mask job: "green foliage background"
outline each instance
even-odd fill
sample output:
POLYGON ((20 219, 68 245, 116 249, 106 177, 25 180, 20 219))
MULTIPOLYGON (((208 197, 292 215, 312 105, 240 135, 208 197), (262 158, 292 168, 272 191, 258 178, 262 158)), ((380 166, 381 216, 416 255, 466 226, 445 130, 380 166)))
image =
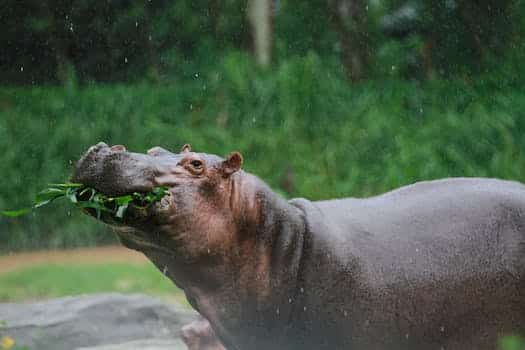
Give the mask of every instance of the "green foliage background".
MULTIPOLYGON (((286 196, 301 196, 313 199, 371 195, 417 181, 452 176, 490 176, 525 181, 525 137, 525 91, 518 75, 504 76, 508 68, 482 76, 474 82, 436 80, 421 82, 386 78, 354 86, 344 79, 337 64, 331 64, 314 53, 284 62, 271 71, 260 70, 246 54, 234 53, 226 56, 212 69, 194 75, 191 79, 171 84, 97 85, 79 86, 72 82, 62 87, 5 87, 0 89, 0 141, 2 173, 0 180, 0 208, 10 209, 28 206, 34 194, 49 183, 66 181, 74 163, 88 146, 102 140, 112 144, 125 143, 130 150, 142 152, 156 144, 177 151, 183 143, 191 142, 195 150, 223 155, 236 149, 244 153, 246 170, 253 172, 282 193, 284 180, 293 175, 291 192, 286 196)), ((107 242, 114 238, 104 226, 59 203, 22 218, 1 218, 0 223, 0 246, 3 251, 24 248, 74 246, 107 242)))
MULTIPOLYGON (((0 210, 27 208, 36 193, 51 183, 66 181, 76 160, 91 145, 101 140, 111 144, 124 144, 132 151, 143 152, 156 144, 177 151, 183 143, 192 143, 194 150, 225 155, 234 149, 243 152, 246 167, 287 197, 301 196, 313 199, 372 195, 412 182, 451 176, 487 176, 525 181, 525 120, 524 57, 524 2, 520 0, 482 0, 477 12, 462 13, 458 10, 475 2, 465 0, 429 1, 416 22, 414 33, 402 40, 385 36, 380 29, 381 18, 403 4, 400 0, 368 1, 366 27, 370 64, 368 79, 357 84, 348 81, 340 60, 341 46, 326 1, 275 1, 273 63, 267 70, 256 66, 249 49, 251 40, 245 12, 247 1, 89 0, 46 0, 41 2, 5 0, 0 15, 0 142, 0 210), (424 73, 421 64, 421 51, 430 39, 433 43, 433 71, 424 73), (477 17, 483 36, 476 38, 468 19, 477 17)), ((106 243, 114 239, 107 228, 66 205, 58 203, 21 218, 0 218, 0 252, 34 248, 79 246, 106 243)))

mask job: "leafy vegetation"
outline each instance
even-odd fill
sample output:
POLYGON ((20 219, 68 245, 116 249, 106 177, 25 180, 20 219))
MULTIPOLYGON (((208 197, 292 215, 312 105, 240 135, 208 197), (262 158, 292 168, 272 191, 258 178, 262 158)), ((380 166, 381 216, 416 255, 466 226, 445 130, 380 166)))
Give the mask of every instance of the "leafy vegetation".
MULTIPOLYGON (((23 208, 38 190, 57 179, 66 181, 74 163, 89 146, 103 140, 110 144, 125 144, 131 151, 142 152, 157 145, 176 151, 188 141, 194 150, 222 155, 238 149, 244 154, 246 168, 289 197, 303 196, 314 200, 340 197, 373 195, 408 183, 450 176, 486 176, 525 181, 525 94, 519 59, 501 63, 499 68, 472 81, 461 78, 453 81, 403 81, 394 76, 357 85, 347 82, 338 63, 325 60, 312 52, 304 57, 282 62, 275 71, 262 71, 243 53, 234 53, 218 61, 214 69, 195 71, 190 79, 169 84, 101 85, 80 87, 73 83, 62 87, 0 88, 0 161, 3 175, 0 179, 0 209, 23 208)), ((91 245, 113 241, 113 237, 105 226, 69 208, 65 203, 57 203, 53 208, 45 208, 20 218, 0 218, 0 250, 91 245)))
MULTIPOLYGON (((134 209, 145 210, 152 204, 161 200, 167 193, 167 187, 156 187, 148 193, 142 193, 134 192, 130 194, 121 196, 109 196, 96 190, 96 189, 79 184, 73 183, 65 183, 61 184, 54 184, 37 194, 33 208, 36 209, 48 204, 59 198, 65 198, 80 208, 93 210, 95 216, 100 220, 102 213, 106 213, 116 220, 123 219, 128 207, 132 206, 134 209)), ((0 214, 10 217, 17 217, 27 213, 31 209, 11 210, 0 211, 0 214)))

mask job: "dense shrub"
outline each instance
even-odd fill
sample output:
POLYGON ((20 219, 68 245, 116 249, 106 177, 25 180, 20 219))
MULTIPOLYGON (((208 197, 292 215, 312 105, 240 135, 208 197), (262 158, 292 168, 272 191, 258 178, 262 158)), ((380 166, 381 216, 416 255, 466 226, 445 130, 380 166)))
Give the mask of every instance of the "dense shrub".
MULTIPOLYGON (((102 140, 112 144, 123 143, 131 150, 141 152, 157 144, 176 151, 183 143, 190 142, 195 150, 223 155, 237 149, 245 155, 245 168, 255 173, 287 196, 302 196, 312 199, 373 195, 411 182, 450 176, 490 176, 524 181, 525 157, 525 91, 511 79, 505 84, 481 77, 476 83, 434 81, 425 83, 390 80, 374 81, 357 86, 348 83, 336 63, 332 64, 311 53, 304 57, 283 62, 274 72, 261 71, 241 54, 232 54, 218 60, 216 68, 207 72, 194 72, 189 79, 164 85, 76 86, 74 81, 64 87, 0 88, 0 161, 3 167, 0 182, 0 209, 27 207, 35 193, 49 183, 67 181, 73 163, 88 146, 102 140)), ((61 204, 15 219, 0 218, 0 249, 4 251, 23 248, 72 246, 108 242, 113 237, 104 226, 61 204)))

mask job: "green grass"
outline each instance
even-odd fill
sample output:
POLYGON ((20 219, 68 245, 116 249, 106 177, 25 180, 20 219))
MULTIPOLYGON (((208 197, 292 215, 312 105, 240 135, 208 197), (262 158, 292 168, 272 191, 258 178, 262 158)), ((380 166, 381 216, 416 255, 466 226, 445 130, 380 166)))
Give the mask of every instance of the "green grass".
POLYGON ((135 293, 143 293, 158 296, 177 301, 187 306, 184 295, 179 289, 151 264, 138 265, 132 264, 102 264, 98 265, 84 264, 53 265, 49 264, 28 268, 0 275, 0 302, 34 300, 72 295, 106 292, 135 293))

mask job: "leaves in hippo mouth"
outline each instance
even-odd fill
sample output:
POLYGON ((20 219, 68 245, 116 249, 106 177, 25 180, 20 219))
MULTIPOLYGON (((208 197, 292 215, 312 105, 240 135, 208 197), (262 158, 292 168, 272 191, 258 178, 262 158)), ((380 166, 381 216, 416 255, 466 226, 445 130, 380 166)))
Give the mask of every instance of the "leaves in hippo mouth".
POLYGON ((106 213, 118 220, 123 219, 126 212, 131 206, 140 211, 145 211, 150 205, 161 200, 168 192, 168 188, 163 186, 153 188, 152 191, 145 193, 133 192, 135 193, 119 196, 110 196, 100 192, 93 188, 81 184, 73 183, 62 183, 60 184, 50 184, 49 187, 38 193, 31 208, 16 210, 10 210, 0 211, 0 215, 11 217, 15 217, 23 215, 34 209, 44 206, 60 198, 64 198, 78 207, 84 209, 94 211, 92 212, 99 220, 105 212, 106 213))

